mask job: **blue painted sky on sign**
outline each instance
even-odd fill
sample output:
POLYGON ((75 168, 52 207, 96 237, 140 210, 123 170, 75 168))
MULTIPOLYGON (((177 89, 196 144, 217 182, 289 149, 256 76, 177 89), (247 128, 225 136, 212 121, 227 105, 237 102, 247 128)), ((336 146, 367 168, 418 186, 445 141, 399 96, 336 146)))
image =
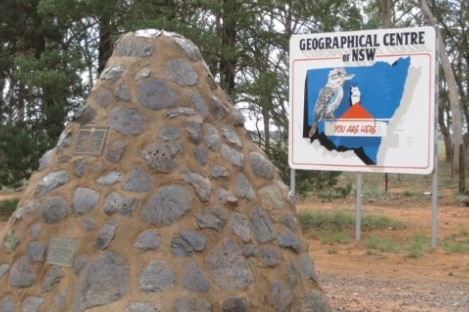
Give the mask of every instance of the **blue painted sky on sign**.
MULTIPOLYGON (((401 57, 391 64, 384 62, 376 62, 373 66, 359 67, 346 67, 347 74, 352 74, 356 75, 352 79, 345 82, 343 87, 344 91, 344 96, 339 106, 334 114, 337 119, 339 117, 350 108, 350 86, 354 85, 358 86, 361 92, 361 98, 360 103, 364 109, 376 119, 391 119, 399 106, 402 98, 410 64, 410 57, 401 57)), ((377 154, 379 150, 382 139, 379 137, 371 137, 329 136, 326 138, 338 148, 352 150, 362 148, 368 158, 376 165, 377 159, 377 154)), ((306 85, 308 93, 307 104, 308 102, 308 125, 313 124, 314 118, 314 109, 319 91, 322 87, 326 85, 329 73, 332 68, 321 68, 307 71, 306 85)), ((317 133, 324 133, 324 121, 319 121, 317 133)))

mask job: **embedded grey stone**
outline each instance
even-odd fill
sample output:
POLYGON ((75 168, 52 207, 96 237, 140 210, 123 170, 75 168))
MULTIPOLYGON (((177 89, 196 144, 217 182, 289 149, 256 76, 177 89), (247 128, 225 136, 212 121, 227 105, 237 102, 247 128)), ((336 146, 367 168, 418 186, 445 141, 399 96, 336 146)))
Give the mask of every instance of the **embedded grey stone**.
POLYGON ((127 308, 123 311, 126 312, 157 312, 160 311, 151 304, 147 302, 135 302, 126 307, 127 308))
POLYGON ((150 68, 146 67, 137 72, 134 77, 134 80, 139 80, 144 78, 148 78, 150 76, 151 72, 150 68))
POLYGON ((215 96, 212 96, 211 101, 211 108, 213 115, 214 116, 216 120, 221 120, 226 117, 229 111, 227 107, 215 96))
POLYGON ((113 104, 113 96, 111 92, 107 89, 105 88, 100 88, 91 93, 91 98, 94 97, 97 104, 103 108, 106 109, 112 106, 113 104))
POLYGON ((73 271, 75 275, 77 275, 81 272, 83 268, 85 268, 89 261, 89 259, 85 256, 81 256, 77 258, 76 258, 73 263, 73 271))
POLYGON ((31 215, 35 214, 40 206, 40 202, 37 200, 33 200, 27 201, 21 206, 20 206, 26 213, 27 214, 31 215))
POLYGON ((225 213, 220 209, 215 207, 211 207, 203 210, 202 213, 196 216, 197 222, 199 227, 202 228, 212 228, 218 231, 222 231, 226 223, 226 218, 225 213))
POLYGON ((297 308, 295 311, 308 311, 317 312, 326 311, 330 311, 329 303, 327 298, 324 293, 318 290, 309 290, 305 296, 296 304, 297 308))
POLYGON ((117 65, 115 66, 111 66, 104 69, 100 76, 100 79, 106 81, 110 84, 112 84, 118 80, 124 71, 126 66, 122 65, 117 65))
POLYGON ((207 261, 207 267, 212 277, 220 288, 226 291, 238 291, 247 289, 254 281, 254 277, 250 267, 241 254, 241 250, 234 239, 229 238, 221 242, 221 244, 212 250, 207 261))
POLYGON ((247 299, 244 297, 229 297, 224 300, 222 304, 222 312, 247 312, 248 310, 247 299))
POLYGON ((285 205, 285 201, 283 197, 281 189, 275 184, 270 184, 258 189, 258 194, 261 201, 261 205, 266 208, 271 208, 279 210, 283 209, 285 205))
POLYGON ((237 197, 233 195, 230 191, 219 187, 218 189, 217 187, 216 196, 218 201, 223 204, 237 205, 238 199, 237 197))
POLYGON ((124 174, 121 172, 116 171, 112 171, 107 174, 99 177, 98 177, 96 181, 99 185, 104 186, 110 186, 117 183, 122 181, 124 177, 124 174))
POLYGON ((142 193, 143 192, 149 192, 153 187, 153 183, 151 177, 140 167, 138 167, 133 169, 128 180, 124 186, 124 190, 129 191, 142 193))
POLYGON ((216 134, 211 134, 204 137, 204 142, 211 151, 217 152, 220 150, 222 142, 220 137, 216 134))
POLYGON ((83 229, 87 232, 94 230, 96 225, 94 221, 88 218, 85 218, 82 223, 82 225, 83 229))
POLYGON ((194 147, 193 152, 194 156, 195 156, 198 163, 202 166, 206 165, 208 160, 207 159, 207 153, 205 149, 200 147, 194 147))
POLYGON ((190 64, 182 60, 177 59, 169 62, 166 66, 166 72, 170 79, 174 82, 181 86, 193 86, 197 84, 198 79, 198 75, 190 64))
POLYGON ((70 146, 72 141, 71 140, 71 135, 72 133, 71 128, 65 128, 61 134, 60 134, 56 147, 59 154, 62 154, 66 148, 70 146))
POLYGON ((106 305, 111 303, 120 299, 128 293, 129 285, 129 274, 125 260, 118 254, 114 252, 105 252, 97 259, 92 261, 80 275, 78 285, 75 289, 72 302, 74 312, 83 312, 88 309, 93 307, 106 305))
POLYGON ((138 203, 138 199, 131 197, 126 197, 122 196, 117 192, 112 192, 106 199, 104 203, 104 212, 109 215, 114 215, 112 214, 118 213, 125 216, 131 216, 136 208, 138 203))
POLYGON ((237 133, 234 129, 225 125, 222 125, 221 128, 223 132, 224 137, 226 138, 228 142, 236 147, 241 148, 243 145, 241 139, 237 133))
POLYGON ((128 102, 131 100, 131 96, 129 88, 122 82, 120 82, 114 89, 114 95, 117 100, 121 101, 128 102))
POLYGON ((277 266, 280 262, 282 256, 278 249, 274 247, 266 246, 262 246, 260 249, 260 255, 262 263, 265 267, 273 267, 277 266))
POLYGON ((280 221, 283 224, 288 228, 293 231, 296 231, 298 228, 298 221, 296 218, 289 214, 286 214, 282 216, 280 221))
POLYGON ((170 248, 171 246, 171 251, 174 255, 179 256, 186 257, 190 256, 193 252, 194 251, 190 244, 179 235, 177 235, 172 238, 170 248))
POLYGON ((40 196, 42 196, 63 185, 69 181, 69 176, 67 171, 65 170, 61 170, 59 171, 54 171, 49 173, 38 182, 36 189, 35 195, 40 196))
POLYGON ((209 111, 205 102, 196 94, 192 94, 191 93, 190 98, 193 104, 196 109, 200 114, 204 120, 208 117, 209 113, 209 111))
POLYGON ((177 103, 179 99, 176 93, 161 80, 157 78, 150 78, 141 83, 138 90, 138 98, 139 102, 143 107, 155 110, 173 106, 177 103))
POLYGON ((179 298, 175 300, 175 304, 174 305, 176 312, 213 312, 212 308, 209 302, 202 298, 184 297, 186 298, 179 298))
POLYGON ((149 292, 164 291, 173 288, 175 285, 175 275, 171 268, 162 262, 156 261, 152 261, 148 266, 144 268, 140 278, 140 288, 142 291, 149 292))
POLYGON ((0 280, 3 277, 8 270, 9 269, 9 265, 6 263, 2 263, 4 264, 0 264, 0 280))
POLYGON ((83 125, 90 123, 95 117, 96 116, 96 112, 94 108, 88 105, 85 105, 79 110, 77 112, 73 117, 73 121, 77 122, 83 125))
POLYGON ((191 208, 188 194, 183 187, 176 185, 167 185, 157 189, 156 194, 146 202, 142 210, 141 216, 143 221, 147 224, 155 224, 159 226, 172 224, 180 218, 191 208))
POLYGON ((245 118, 244 116, 240 110, 233 106, 231 108, 231 115, 233 119, 233 125, 236 127, 243 127, 245 122, 245 118))
POLYGON ((64 290, 60 290, 59 292, 53 299, 54 306, 60 311, 63 311, 64 309, 66 299, 67 295, 67 289, 62 289, 64 290))
POLYGON ((271 289, 269 293, 268 301, 272 306, 275 311, 288 311, 287 309, 290 304, 292 300, 292 294, 290 288, 286 285, 280 281, 275 281, 272 285, 271 289))
POLYGON ((15 230, 11 230, 6 234, 5 248, 7 252, 13 252, 19 244, 20 240, 19 236, 16 234, 15 230))
POLYGON ((42 280, 40 287, 41 294, 43 294, 52 290, 53 290, 62 279, 65 275, 63 269, 57 266, 54 266, 48 270, 42 280))
POLYGON ((133 246, 140 249, 145 250, 155 250, 159 248, 160 246, 160 242, 161 238, 157 231, 153 229, 148 229, 139 234, 133 246))
POLYGON ((226 168, 216 164, 214 164, 211 169, 211 177, 216 178, 228 178, 231 176, 231 172, 226 168))
POLYGON ((116 46, 114 49, 114 56, 118 56, 120 57, 124 56, 133 57, 144 58, 149 57, 153 54, 154 47, 152 44, 148 44, 139 40, 134 37, 127 37, 118 41, 116 46))
POLYGON ((44 298, 40 297, 34 297, 30 296, 25 299, 22 304, 22 312, 36 312, 40 309, 39 308, 44 300, 44 298))
POLYGON ((189 107, 178 107, 169 111, 168 111, 166 115, 170 118, 174 118, 180 116, 188 116, 195 115, 196 113, 194 109, 189 107))
POLYGON ((211 183, 209 179, 195 172, 190 171, 185 169, 181 172, 181 176, 184 181, 185 182, 192 186, 197 196, 201 201, 205 202, 209 201, 211 195, 212 187, 211 183))
POLYGON ((178 139, 180 136, 181 135, 179 130, 176 126, 170 125, 164 127, 159 131, 158 136, 160 139, 166 142, 168 141, 172 141, 178 139))
POLYGON ((12 295, 7 295, 1 299, 0 302, 0 311, 5 312, 15 312, 16 310, 16 306, 14 298, 12 295))
POLYGON ((99 198, 99 193, 91 189, 82 187, 78 187, 75 192, 72 199, 72 213, 81 215, 85 214, 95 208, 99 198))
POLYGON ((310 279, 316 282, 317 278, 312 259, 306 254, 300 254, 298 258, 300 272, 303 278, 306 279, 310 279))
POLYGON ((257 256, 257 251, 258 253, 257 246, 254 244, 246 244, 245 246, 244 244, 242 251, 242 255, 246 257, 253 257, 257 256))
POLYGON ((197 46, 189 40, 185 38, 175 38, 174 40, 177 45, 184 50, 184 51, 188 58, 192 60, 192 61, 196 61, 201 59, 201 54, 197 46))
POLYGON ((111 128, 125 135, 133 135, 141 133, 146 127, 146 120, 137 110, 129 108, 119 108, 117 107, 112 110, 108 119, 108 122, 111 128))
POLYGON ((121 140, 117 140, 117 141, 112 142, 109 147, 106 154, 106 159, 112 163, 117 163, 121 158, 127 146, 127 142, 121 140))
POLYGON ((75 175, 80 178, 84 176, 86 172, 87 158, 85 157, 81 158, 80 158, 74 161, 74 165, 75 175))
POLYGON ((237 177, 236 178, 236 188, 235 193, 238 197, 247 199, 251 201, 255 199, 256 197, 255 192, 246 176, 242 173, 238 173, 237 177))
POLYGON ((237 167, 242 168, 244 165, 244 154, 232 148, 225 144, 222 144, 221 149, 220 151, 223 158, 228 161, 233 165, 237 167))
POLYGON ((290 230, 286 230, 280 234, 277 238, 277 243, 280 247, 285 248, 289 248, 296 252, 297 253, 301 251, 301 245, 298 236, 291 231, 290 230))
POLYGON ((27 248, 27 255, 30 263, 32 263, 43 262, 45 258, 45 252, 46 250, 42 242, 38 241, 32 241, 28 243, 27 248))
POLYGON ((250 152, 249 155, 251 168, 254 174, 259 177, 262 177, 269 180, 273 179, 274 175, 274 168, 273 166, 261 153, 257 152, 250 152))
POLYGON ((45 222, 49 224, 53 224, 61 221, 67 217, 68 213, 68 208, 65 201, 60 197, 55 197, 47 200, 44 205, 42 216, 45 222))
POLYGON ((202 251, 206 248, 207 244, 207 238, 205 235, 200 233, 196 231, 186 230, 180 232, 180 236, 187 242, 188 242, 192 249, 196 251, 202 251))
POLYGON ((275 239, 276 235, 275 228, 270 218, 261 207, 255 206, 252 210, 250 217, 252 231, 257 239, 261 243, 265 243, 275 239))
POLYGON ((51 164, 54 154, 54 150, 52 149, 47 151, 46 151, 39 160, 39 164, 38 171, 40 171, 47 167, 51 164))
POLYGON ((207 279, 203 275, 197 263, 193 262, 190 262, 186 264, 183 274, 182 280, 182 284, 183 288, 191 291, 195 291, 203 293, 207 293, 210 289, 210 285, 207 279))
POLYGON ((141 157, 145 160, 149 167, 153 169, 156 172, 161 172, 166 173, 170 172, 174 168, 175 164, 173 160, 173 156, 170 145, 163 143, 152 143, 147 145, 146 145, 141 153, 141 157))
POLYGON ((288 263, 286 267, 287 274, 288 280, 290 287, 294 288, 294 287, 298 286, 301 279, 301 275, 300 273, 293 263, 288 263))
POLYGON ((200 143, 200 142, 202 138, 202 127, 203 121, 201 117, 199 116, 195 116, 193 117, 188 119, 184 121, 184 128, 188 134, 189 135, 189 139, 192 143, 196 144, 200 143))
POLYGON ((251 233, 249 227, 249 222, 247 217, 243 214, 236 212, 234 212, 230 214, 229 222, 234 234, 241 238, 244 242, 247 242, 251 240, 251 233))
POLYGON ((100 249, 102 250, 106 248, 107 248, 114 238, 118 225, 116 221, 112 219, 102 226, 104 227, 101 228, 97 238, 96 239, 94 245, 96 249, 100 249))
POLYGON ((17 259, 11 268, 9 276, 9 283, 11 287, 18 288, 26 288, 31 286, 35 283, 36 277, 34 271, 28 260, 27 256, 22 256, 17 259))

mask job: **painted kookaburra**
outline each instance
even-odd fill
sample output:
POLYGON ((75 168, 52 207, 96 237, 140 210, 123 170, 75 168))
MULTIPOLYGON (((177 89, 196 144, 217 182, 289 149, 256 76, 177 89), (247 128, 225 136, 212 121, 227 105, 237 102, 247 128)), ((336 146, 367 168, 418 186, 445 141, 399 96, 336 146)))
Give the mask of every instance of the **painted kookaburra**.
POLYGON ((347 75, 345 68, 335 68, 330 71, 328 76, 328 80, 325 86, 320 90, 315 106, 315 112, 314 121, 309 132, 309 137, 313 137, 317 129, 318 123, 321 120, 325 118, 332 118, 334 117, 333 113, 337 108, 342 100, 344 94, 343 87, 344 82, 353 78, 354 74, 347 75))

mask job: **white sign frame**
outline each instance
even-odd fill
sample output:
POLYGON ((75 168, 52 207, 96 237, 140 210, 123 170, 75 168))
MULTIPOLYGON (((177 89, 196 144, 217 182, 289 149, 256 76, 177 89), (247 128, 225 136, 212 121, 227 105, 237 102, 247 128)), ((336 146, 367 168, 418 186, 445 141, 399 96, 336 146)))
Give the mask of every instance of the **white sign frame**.
POLYGON ((404 28, 294 35, 290 38, 290 113, 289 136, 289 164, 292 169, 425 174, 433 172, 435 164, 435 135, 436 123, 435 119, 436 103, 435 95, 436 81, 436 32, 434 27, 404 28), (354 72, 354 78, 349 79, 350 85, 346 87, 347 81, 342 85, 343 97, 340 106, 342 110, 342 116, 329 115, 319 120, 319 128, 315 131, 307 132, 308 127, 313 129, 314 119, 321 114, 316 113, 317 98, 334 68, 343 68, 348 72, 354 72), (354 82, 361 92, 360 98, 366 103, 359 103, 365 110, 374 111, 369 117, 363 118, 359 115, 353 115, 351 120, 346 118, 348 110, 344 104, 348 97, 352 100, 352 91, 348 92, 354 82), (389 85, 381 83, 379 88, 374 87, 373 81, 377 72, 376 77, 392 75, 399 70, 403 79, 390 80, 389 85), (393 111, 391 115, 385 107, 389 107, 386 91, 390 94, 398 94, 392 99, 393 111), (340 146, 338 142, 353 142, 350 138, 362 143, 340 146), (382 93, 375 91, 383 89, 383 102, 379 97, 382 93), (374 91, 374 98, 366 98, 374 91), (366 147, 360 150, 361 144, 366 147), (401 89, 401 93, 393 91, 401 89), (308 136, 313 132, 313 137, 308 136))

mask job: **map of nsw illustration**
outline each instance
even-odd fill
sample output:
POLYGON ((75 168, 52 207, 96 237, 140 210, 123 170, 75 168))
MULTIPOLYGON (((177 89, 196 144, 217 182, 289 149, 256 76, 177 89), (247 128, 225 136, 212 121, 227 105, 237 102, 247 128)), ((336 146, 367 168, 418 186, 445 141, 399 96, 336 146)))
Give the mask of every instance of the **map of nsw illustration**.
POLYGON ((368 165, 377 165, 377 153, 381 147, 382 139, 386 134, 386 127, 393 118, 396 111, 399 107, 402 99, 410 65, 410 57, 401 57, 391 64, 386 62, 376 62, 373 66, 359 67, 333 68, 312 69, 307 71, 305 82, 303 133, 303 138, 307 138, 312 142, 316 140, 327 150, 340 152, 353 151, 361 161, 368 165))

